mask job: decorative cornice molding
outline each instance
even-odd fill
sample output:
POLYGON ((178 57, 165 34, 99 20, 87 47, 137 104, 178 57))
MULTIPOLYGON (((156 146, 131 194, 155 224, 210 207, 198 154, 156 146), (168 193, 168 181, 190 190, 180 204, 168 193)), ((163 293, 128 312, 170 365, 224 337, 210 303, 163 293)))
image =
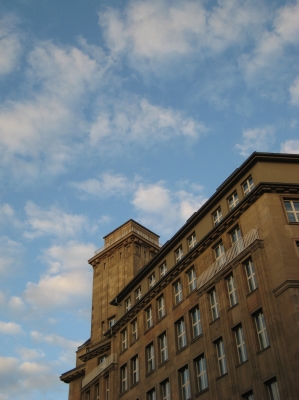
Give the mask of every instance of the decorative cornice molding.
POLYGON ((288 279, 286 280, 272 291, 274 293, 275 297, 277 297, 287 290, 291 288, 299 288, 299 280, 292 280, 288 279))

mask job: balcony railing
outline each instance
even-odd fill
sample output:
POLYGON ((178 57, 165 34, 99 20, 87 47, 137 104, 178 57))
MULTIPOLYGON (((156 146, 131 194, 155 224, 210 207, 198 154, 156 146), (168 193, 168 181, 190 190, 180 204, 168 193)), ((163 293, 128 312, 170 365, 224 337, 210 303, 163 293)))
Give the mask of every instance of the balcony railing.
POLYGON ((160 246, 158 247, 162 247, 162 244, 156 239, 154 239, 150 236, 146 234, 138 229, 134 227, 130 227, 132 228, 127 229, 124 231, 115 236, 113 240, 110 241, 100 248, 94 252, 94 255, 96 255, 100 253, 125 236, 129 233, 131 232, 135 232, 136 233, 140 236, 144 238, 154 244, 160 246))
POLYGON ((224 253, 206 270, 198 277, 197 284, 197 288, 201 287, 210 280, 229 263, 239 254, 257 239, 259 239, 257 230, 255 229, 250 230, 245 236, 236 241, 232 247, 228 251, 224 253))
POLYGON ((111 354, 100 364, 91 372, 86 376, 84 378, 82 381, 82 388, 85 386, 100 374, 107 368, 112 364, 118 363, 117 362, 117 354, 111 354))

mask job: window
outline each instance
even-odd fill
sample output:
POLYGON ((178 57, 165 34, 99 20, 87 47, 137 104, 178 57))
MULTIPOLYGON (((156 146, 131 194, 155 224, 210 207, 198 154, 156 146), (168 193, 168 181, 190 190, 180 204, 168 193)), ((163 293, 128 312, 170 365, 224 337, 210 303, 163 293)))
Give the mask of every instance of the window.
POLYGON ((136 302, 140 300, 142 296, 141 287, 138 287, 135 291, 135 300, 136 302))
POLYGON ((228 198, 228 202, 229 208, 231 211, 234 207, 235 208, 239 201, 237 192, 236 191, 228 198))
POLYGON ((235 333, 236 343, 239 361, 240 364, 244 362, 248 359, 247 354, 244 336, 243 330, 241 326, 238 326, 234 331, 235 333))
POLYGON ((220 207, 211 215, 213 216, 213 220, 214 226, 218 225, 222 219, 222 212, 220 207))
POLYGON ((105 400, 109 400, 109 391, 110 387, 109 382, 110 384, 109 379, 109 375, 105 377, 105 400))
POLYGON ((192 330, 192 337, 193 339, 197 337, 202 334, 202 330, 201 321, 200 311, 198 306, 196 306, 190 311, 190 315, 192 330))
POLYGON ((116 322, 116 318, 114 317, 113 317, 109 319, 108 322, 109 329, 111 329, 116 322))
POLYGON ((214 249, 216 261, 218 266, 222 266, 226 261, 226 257, 223 243, 221 241, 214 249))
POLYGON ((150 307, 145 311, 146 313, 146 329, 150 329, 153 325, 153 323, 152 308, 150 307))
POLYGON ((196 243, 196 235, 194 231, 191 236, 188 239, 188 245, 190 251, 195 245, 196 243))
POLYGON ((125 302, 125 307, 127 313, 130 309, 131 307, 131 297, 130 297, 126 299, 125 302))
POLYGON ((209 293, 210 299, 211 308, 212 318, 213 321, 220 317, 219 316, 218 302, 216 294, 216 290, 215 289, 209 293))
POLYGON ((96 384, 95 389, 95 399, 98 400, 100 399, 100 389, 99 384, 96 384))
POLYGON ((174 301, 175 305, 179 304, 182 300, 183 299, 182 292, 182 284, 180 280, 178 280, 174 285, 174 301))
POLYGON ((249 289, 250 293, 258 287, 255 272, 253 261, 249 260, 245 263, 245 269, 248 283, 249 289))
POLYGON ((235 283, 233 275, 231 275, 226 279, 227 285, 229 298, 230 306, 232 307, 238 303, 237 295, 236 290, 235 283))
POLYGON ((189 374, 189 370, 187 364, 186 366, 179 370, 180 379, 181 395, 182 400, 187 400, 191 398, 190 378, 189 374))
POLYGON ((260 349, 262 350, 266 348, 270 345, 267 332, 264 315, 262 311, 255 315, 255 320, 258 338, 259 340, 260 349))
POLYGON ((154 351, 154 347, 153 342, 146 347, 146 357, 147 369, 147 373, 149 373, 155 369, 154 351))
POLYGON ((268 389, 269 397, 270 400, 280 400, 280 398, 278 386, 276 379, 274 377, 274 379, 266 383, 268 389))
POLYGON ((90 400, 90 391, 89 391, 87 392, 86 393, 86 400, 90 400))
POLYGON ((167 266, 165 261, 160 267, 160 277, 162 277, 166 274, 167 270, 167 266))
POLYGON ((158 309, 158 319, 160 319, 164 317, 165 315, 165 304, 164 295, 163 295, 159 297, 157 301, 158 309))
POLYGON ((191 292, 196 289, 197 286, 196 281, 196 275, 195 270, 193 267, 187 274, 188 278, 188 282, 189 292, 191 292))
POLYGON ((222 338, 215 343, 216 345, 217 355, 219 371, 220 376, 221 376, 227 373, 226 356, 225 358, 224 344, 222 338))
POLYGON ((162 400, 169 400, 171 399, 170 388, 170 383, 168 379, 167 379, 160 383, 161 391, 161 396, 162 400))
POLYGON ((254 184, 253 180, 251 176, 249 176, 246 181, 242 184, 243 190, 245 196, 250 193, 253 189, 254 188, 254 184))
POLYGON ((296 240, 296 243, 295 243, 298 255, 299 255, 299 240, 296 240))
POLYGON ((136 384, 139 380, 139 371, 138 354, 131 359, 131 371, 132 381, 132 385, 136 384))
POLYGON ((288 221, 291 222, 299 222, 299 200, 284 200, 284 203, 288 218, 288 221))
POLYGON ((246 393, 241 396, 246 400, 255 400, 254 397, 254 395, 252 391, 250 391, 246 393))
POLYGON ((127 329, 124 329, 121 333, 121 347, 122 351, 126 350, 127 348, 127 329))
POLYGON ((149 289, 151 289, 155 284, 155 273, 153 273, 148 279, 149 285, 149 289))
POLYGON ((107 359, 107 355, 103 355, 105 356, 101 356, 98 360, 98 365, 105 363, 107 359))
POLYGON ((167 339, 166 332, 163 333, 163 334, 159 336, 159 341, 160 359, 161 364, 167 360, 168 360, 168 356, 167 339))
POLYGON ((238 226, 234 228, 230 233, 231 240, 235 254, 236 255, 240 253, 244 248, 243 240, 242 239, 241 232, 238 226))
POLYGON ((132 343, 136 341, 138 338, 138 326, 137 319, 135 319, 131 324, 131 335, 132 343))
POLYGON ((185 326, 184 318, 181 318, 180 320, 176 322, 176 326, 177 342, 177 347, 179 351, 181 349, 187 345, 187 340, 185 326))
POLYGON ((121 380, 121 393, 123 393, 128 390, 127 373, 127 364, 123 365, 120 370, 121 380))
POLYGON ((156 393, 155 388, 152 388, 151 390, 146 393, 146 399, 149 400, 156 400, 156 393))
POLYGON ((183 258, 183 250, 181 245, 175 252, 175 261, 178 262, 183 258))
POLYGON ((207 373, 206 368, 206 361, 204 355, 202 355, 195 360, 197 379, 197 386, 198 392, 200 392, 204 390, 208 387, 207 373))

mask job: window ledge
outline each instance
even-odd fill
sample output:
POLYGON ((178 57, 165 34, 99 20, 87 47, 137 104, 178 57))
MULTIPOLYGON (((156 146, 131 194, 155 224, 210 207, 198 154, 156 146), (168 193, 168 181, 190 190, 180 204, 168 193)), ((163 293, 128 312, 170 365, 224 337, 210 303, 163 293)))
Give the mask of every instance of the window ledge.
POLYGON ((267 347, 263 349, 258 351, 256 354, 258 355, 262 353, 271 348, 270 344, 268 347, 267 345, 267 347))
POLYGON ((226 372, 226 373, 216 378, 216 381, 221 379, 222 378, 226 376, 228 376, 228 372, 226 372))
POLYGON ((243 362, 237 365, 236 364, 236 369, 242 366, 247 363, 248 363, 248 359, 243 362))
POLYGON ((138 385, 139 383, 139 381, 135 383, 130 386, 130 390, 131 389, 138 385))
POLYGON ((146 378, 155 372, 155 368, 149 372, 145 375, 146 378))
POLYGON ((134 345, 139 339, 138 337, 137 339, 136 339, 130 343, 130 347, 134 345))
POLYGON ((227 312, 228 312, 239 305, 238 301, 237 303, 232 306, 228 308, 227 312))
POLYGON ((181 302, 179 302, 173 306, 173 309, 177 308, 180 304, 181 306, 182 301, 183 303, 183 298, 182 300, 179 301, 181 302))
POLYGON ((178 350, 177 349, 176 355, 177 355, 187 348, 188 346, 189 345, 185 345, 185 346, 178 350))
POLYGON ((219 317, 209 323, 209 325, 211 325, 217 321, 220 320, 220 315, 219 317))
POLYGON ((168 363, 169 359, 168 359, 164 361, 158 365, 158 369, 159 368, 163 366, 167 363, 168 363))
POLYGON ((259 288, 258 286, 257 288, 256 288, 252 291, 245 296, 248 297, 252 294, 256 292, 259 288))
POLYGON ((187 294, 186 298, 187 298, 193 294, 194 293, 196 293, 197 287, 194 288, 194 289, 187 294))
POLYGON ((165 317, 166 319, 166 312, 162 317, 157 320, 157 323, 164 319, 165 317))
POLYGON ((203 333, 202 333, 196 337, 192 339, 190 343, 192 344, 198 340, 203 337, 203 333))
POLYGON ((209 387, 206 388, 201 391, 196 393, 195 396, 195 397, 199 397, 201 395, 205 393, 209 390, 209 387))
POLYGON ((150 331, 152 328, 153 330, 154 325, 151 326, 151 327, 144 331, 144 335, 150 331))
POLYGON ((127 351, 129 349, 127 348, 123 350, 120 352, 120 356, 121 355, 127 351))

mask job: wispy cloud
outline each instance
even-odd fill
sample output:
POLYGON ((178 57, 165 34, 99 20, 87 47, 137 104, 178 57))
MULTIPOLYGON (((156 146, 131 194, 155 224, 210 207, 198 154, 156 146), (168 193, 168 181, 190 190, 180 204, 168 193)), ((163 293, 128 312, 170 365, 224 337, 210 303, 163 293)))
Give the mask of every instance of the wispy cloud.
POLYGON ((284 153, 299 154, 299 140, 288 140, 284 142, 281 145, 280 151, 284 153))
POLYGON ((14 335, 18 335, 22 333, 23 333, 23 331, 20 325, 14 322, 6 322, 0 321, 0 332, 1 334, 14 335))
POLYGON ((299 76, 297 76, 290 88, 289 90, 290 96, 290 104, 297 106, 299 105, 299 76))
POLYGON ((274 128, 271 126, 267 126, 262 128, 260 127, 249 129, 244 131, 242 135, 243 143, 239 144, 236 144, 235 148, 242 156, 246 157, 251 153, 255 151, 269 151, 269 150, 275 141, 274 128))
POLYGON ((0 18, 0 76, 8 74, 14 70, 17 66, 22 50, 21 40, 21 36, 16 27, 17 23, 16 19, 11 15, 0 18))

